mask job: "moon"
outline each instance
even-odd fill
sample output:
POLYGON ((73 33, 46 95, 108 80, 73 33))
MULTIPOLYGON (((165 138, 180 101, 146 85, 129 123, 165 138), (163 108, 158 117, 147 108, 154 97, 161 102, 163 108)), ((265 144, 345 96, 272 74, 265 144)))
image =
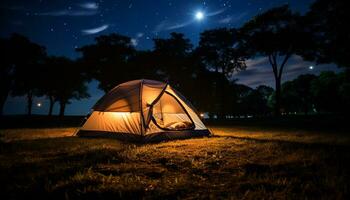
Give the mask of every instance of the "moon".
POLYGON ((200 11, 197 11, 195 15, 195 18, 199 21, 203 19, 204 17, 204 13, 200 11))

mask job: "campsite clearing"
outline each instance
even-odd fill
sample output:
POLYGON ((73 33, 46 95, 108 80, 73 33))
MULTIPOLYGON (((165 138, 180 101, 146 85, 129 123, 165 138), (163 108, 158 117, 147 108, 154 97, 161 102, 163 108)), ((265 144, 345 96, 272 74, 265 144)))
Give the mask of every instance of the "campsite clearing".
POLYGON ((330 133, 324 132, 275 130, 241 127, 223 127, 213 126, 208 128, 215 134, 213 137, 171 141, 144 145, 124 142, 113 139, 104 139, 80 138, 71 136, 76 129, 72 128, 30 129, 0 129, 0 170, 1 196, 6 198, 27 198, 31 196, 69 199, 84 198, 94 199, 99 198, 184 198, 188 199, 203 198, 239 198, 252 199, 258 198, 305 199, 345 199, 349 197, 350 141, 350 135, 345 133, 330 133))

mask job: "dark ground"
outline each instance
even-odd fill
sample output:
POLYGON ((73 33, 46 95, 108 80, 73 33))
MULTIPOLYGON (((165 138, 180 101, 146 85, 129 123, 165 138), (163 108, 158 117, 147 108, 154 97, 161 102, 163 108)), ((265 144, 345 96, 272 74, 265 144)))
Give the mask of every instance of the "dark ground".
POLYGON ((214 137, 171 141, 152 144, 136 144, 110 139, 97 138, 93 139, 79 138, 72 136, 82 117, 52 118, 37 116, 29 118, 18 116, 1 118, 0 141, 0 186, 2 199, 28 199, 32 197, 38 199, 46 198, 55 199, 152 199, 156 198, 165 199, 280 199, 349 199, 350 137, 345 119, 340 117, 311 116, 307 117, 296 116, 279 119, 244 119, 222 122, 208 122, 210 130, 214 133, 214 137))

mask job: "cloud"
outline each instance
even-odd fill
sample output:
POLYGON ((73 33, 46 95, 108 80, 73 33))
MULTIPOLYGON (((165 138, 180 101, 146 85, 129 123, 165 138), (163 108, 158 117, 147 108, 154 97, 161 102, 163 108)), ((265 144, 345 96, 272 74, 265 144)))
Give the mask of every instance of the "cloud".
POLYGON ((224 23, 225 24, 231 22, 232 18, 232 16, 228 16, 224 18, 219 20, 219 23, 224 23))
POLYGON ((205 14, 206 17, 209 17, 218 15, 224 12, 226 9, 222 9, 215 11, 205 14))
MULTIPOLYGON (((266 57, 258 57, 254 59, 250 59, 246 61, 247 69, 243 71, 237 72, 233 75, 232 79, 238 79, 237 83, 245 84, 251 87, 255 87, 262 84, 267 85, 274 87, 275 82, 271 66, 266 57)), ((339 72, 340 70, 336 66, 332 64, 316 65, 315 63, 311 62, 304 61, 300 56, 292 56, 286 64, 283 73, 282 78, 282 82, 288 81, 294 79, 300 75, 309 73, 310 74, 318 74, 322 71, 330 70, 332 71, 339 72), (315 66, 313 70, 310 70, 309 67, 311 65, 315 66)))
POLYGON ((135 37, 130 39, 132 40, 130 41, 131 45, 135 47, 139 44, 139 40, 144 36, 144 33, 141 32, 137 33, 135 37))
POLYGON ((167 21, 165 20, 162 21, 158 24, 156 25, 153 31, 154 33, 159 32, 165 29, 166 25, 167 25, 167 21))
POLYGON ((191 24, 195 21, 194 20, 182 22, 180 23, 172 23, 166 20, 161 21, 155 28, 154 27, 153 33, 155 33, 168 30, 172 30, 182 28, 191 24))
POLYGON ((138 44, 138 39, 134 38, 132 38, 131 41, 130 41, 132 46, 137 46, 138 44))
POLYGON ((167 28, 166 26, 166 30, 171 30, 181 28, 189 25, 194 22, 193 21, 194 20, 189 21, 180 23, 173 24, 168 26, 167 28))
POLYGON ((144 33, 140 32, 135 35, 137 36, 135 37, 140 38, 144 36, 144 33))
POLYGON ((248 15, 249 12, 241 12, 243 13, 238 13, 234 15, 230 15, 226 17, 219 20, 218 22, 224 24, 231 23, 235 23, 241 21, 244 17, 248 15))
POLYGON ((89 16, 96 15, 98 13, 97 10, 58 10, 56 11, 52 11, 43 13, 39 13, 38 15, 47 16, 55 16, 53 17, 62 16, 89 16))
POLYGON ((86 35, 96 34, 107 29, 109 26, 110 25, 103 25, 95 28, 82 30, 82 33, 86 35))
POLYGON ((87 3, 82 3, 78 5, 81 7, 87 9, 95 10, 99 8, 99 5, 97 3, 93 2, 85 2, 87 3))

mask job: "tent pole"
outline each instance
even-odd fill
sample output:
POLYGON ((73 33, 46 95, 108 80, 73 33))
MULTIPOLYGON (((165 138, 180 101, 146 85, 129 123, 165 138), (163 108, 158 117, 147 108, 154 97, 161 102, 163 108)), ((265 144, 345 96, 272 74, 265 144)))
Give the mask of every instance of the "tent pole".
POLYGON ((143 79, 141 79, 140 86, 140 93, 139 91, 140 98, 139 98, 140 100, 139 105, 140 103, 139 107, 140 105, 140 123, 141 135, 144 136, 144 123, 143 125, 144 121, 143 113, 142 102, 142 97, 143 83, 143 79))

